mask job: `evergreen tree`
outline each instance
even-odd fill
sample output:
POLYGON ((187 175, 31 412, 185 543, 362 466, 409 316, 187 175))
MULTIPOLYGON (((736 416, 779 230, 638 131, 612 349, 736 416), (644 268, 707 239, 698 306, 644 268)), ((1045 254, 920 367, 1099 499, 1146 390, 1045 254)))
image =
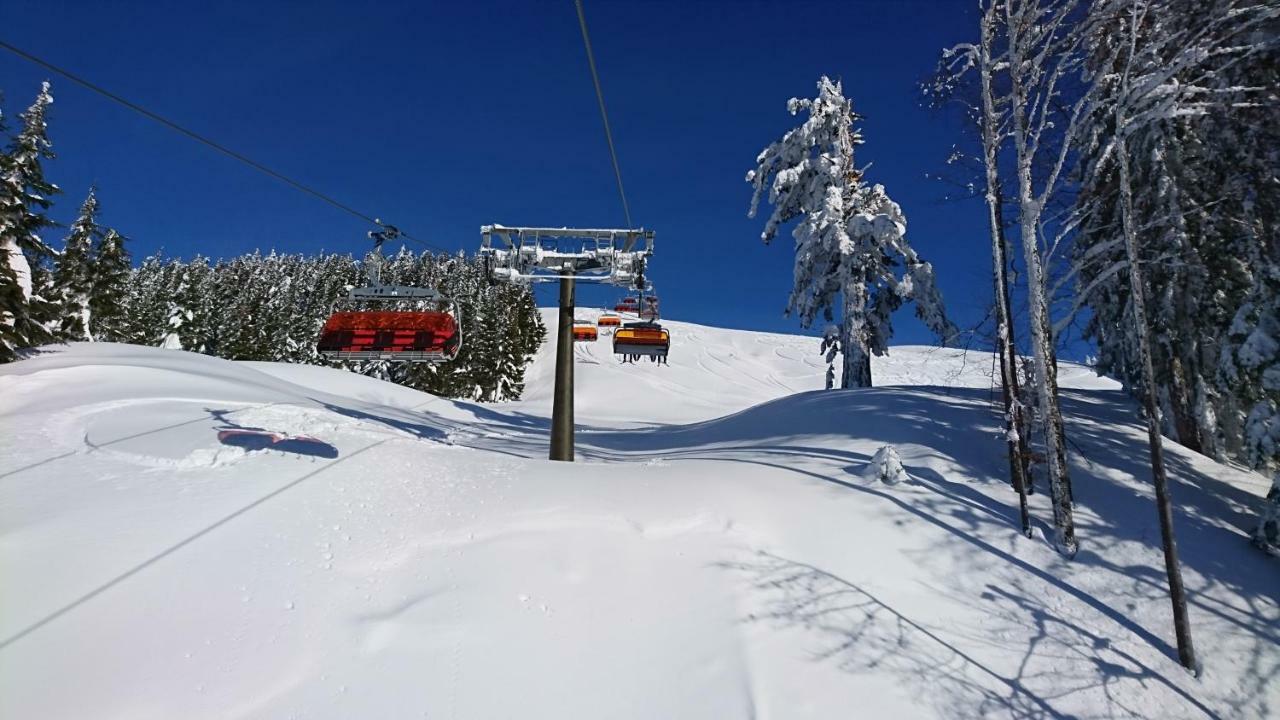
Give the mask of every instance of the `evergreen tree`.
POLYGON ((44 179, 42 162, 53 157, 47 134, 46 113, 53 100, 46 81, 32 106, 20 116, 23 128, 0 156, 0 258, 5 260, 5 269, 0 274, 0 299, 4 319, 0 328, 0 359, 11 358, 14 348, 37 345, 51 341, 54 337, 51 329, 58 317, 58 308, 50 297, 49 276, 44 267, 54 253, 40 237, 39 232, 53 223, 44 215, 50 204, 50 197, 59 190, 44 179))
POLYGON ((164 341, 168 306, 166 274, 171 266, 165 263, 160 256, 154 255, 144 259, 140 266, 129 273, 124 294, 118 341, 136 344, 158 346, 164 341))
POLYGON ((59 335, 62 340, 75 341, 93 340, 90 333, 91 317, 90 302, 93 290, 94 273, 92 256, 96 245, 101 242, 105 234, 96 220, 99 208, 95 189, 91 188, 66 239, 63 251, 57 258, 53 275, 53 283, 57 291, 62 313, 59 335))
POLYGON ((881 185, 867 186, 854 162, 854 147, 863 142, 853 123, 858 119, 840 85, 824 76, 818 81, 818 96, 813 99, 791 98, 787 107, 793 116, 804 110, 809 118, 758 154, 756 168, 746 175, 754 190, 749 216, 754 218, 763 197, 774 207, 760 238, 769 244, 784 223, 799 219, 792 233, 796 243, 794 285, 786 310, 798 314, 802 327, 809 327, 820 314, 829 323, 838 310, 841 321, 837 340, 843 357, 842 388, 871 386, 870 356, 885 354, 891 333, 890 316, 905 300, 915 300, 918 316, 946 342, 957 332, 945 316, 930 264, 921 261, 905 240, 906 220, 899 206, 888 197, 881 185), (897 267, 905 268, 899 279, 897 267))
POLYGON ((130 258, 125 246, 126 239, 112 228, 107 232, 96 248, 93 267, 92 282, 89 303, 91 336, 99 341, 124 342, 128 336, 125 311, 130 279, 130 258))
MULTIPOLYGON (((0 245, 0 363, 13 361, 16 350, 29 344, 22 326, 27 315, 27 295, 20 280, 16 245, 6 242, 0 245)), ((6 186, 3 180, 7 175, 12 162, 7 153, 0 147, 0 193, 4 192, 6 186)), ((7 132, 3 109, 0 107, 0 137, 7 132)), ((0 203, 0 213, 4 212, 4 205, 0 203)), ((4 215, 0 215, 0 222, 4 222, 4 215)))
POLYGON ((1162 433, 1217 459, 1235 458, 1264 471, 1280 466, 1280 433, 1273 410, 1280 404, 1280 381, 1267 382, 1274 358, 1276 274, 1280 272, 1280 201, 1277 197, 1275 148, 1280 146, 1280 115, 1274 91, 1280 81, 1280 46, 1266 38, 1280 11, 1257 0, 1171 1, 1159 3, 1130 0, 1100 5, 1094 12, 1111 11, 1117 19, 1099 30, 1089 59, 1099 71, 1099 109, 1088 126, 1077 211, 1083 225, 1074 252, 1079 281, 1079 303, 1092 311, 1085 333, 1099 344, 1099 369, 1120 378, 1131 393, 1155 401, 1148 414, 1162 433), (1146 322, 1136 325, 1128 320, 1144 309, 1146 322))

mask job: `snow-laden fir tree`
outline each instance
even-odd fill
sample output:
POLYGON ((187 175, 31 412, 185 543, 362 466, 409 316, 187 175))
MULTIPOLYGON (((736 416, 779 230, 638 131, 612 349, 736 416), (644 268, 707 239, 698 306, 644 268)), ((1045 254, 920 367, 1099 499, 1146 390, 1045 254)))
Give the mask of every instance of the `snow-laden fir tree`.
POLYGON ((792 233, 795 242, 794 283, 787 305, 788 314, 795 312, 804 328, 820 316, 829 324, 838 312, 840 325, 824 339, 823 348, 832 359, 837 349, 843 356, 841 387, 871 387, 870 356, 885 354, 892 331, 890 316, 905 301, 914 300, 918 316, 947 343, 957 331, 946 317, 930 264, 921 260, 905 239, 906 217, 880 185, 867 186, 854 162, 854 148, 863 141, 853 124, 859 119, 838 83, 824 76, 817 82, 818 96, 812 99, 791 98, 787 106, 791 115, 807 114, 804 122, 764 149, 746 178, 754 187, 749 217, 755 217, 762 197, 774 208, 760 237, 768 244, 786 222, 797 221, 792 233))
POLYGON ((1260 509, 1254 541, 1257 546, 1274 554, 1280 554, 1280 264, 1273 258, 1255 273, 1256 284, 1236 314, 1221 352, 1220 370, 1223 382, 1235 389, 1235 398, 1248 410, 1243 423, 1242 459, 1252 467, 1273 472, 1272 487, 1260 509))
POLYGON ((106 234, 97 221, 99 208, 95 189, 91 188, 79 211, 77 218, 73 223, 62 250, 56 260, 52 277, 61 307, 59 338, 68 341, 84 341, 94 339, 90 333, 91 317, 90 301, 93 289, 93 254, 95 246, 106 234))
MULTIPOLYGON (((1275 244, 1280 205, 1275 176, 1280 144, 1280 111, 1276 96, 1280 50, 1261 28, 1266 13, 1277 12, 1259 1, 1223 0, 1211 3, 1173 1, 1129 4, 1142 9, 1148 74, 1161 77, 1145 93, 1147 109, 1125 125, 1135 218, 1144 233, 1140 257, 1150 315, 1154 379, 1165 433, 1190 448, 1220 459, 1241 454, 1241 424, 1248 405, 1240 403, 1232 384, 1217 381, 1222 339, 1254 286, 1254 271, 1273 261, 1254 249, 1275 244)), ((1115 136, 1114 120, 1105 114, 1089 129, 1092 140, 1078 203, 1084 224, 1074 252, 1082 302, 1092 313, 1085 332, 1099 343, 1099 369, 1122 380, 1135 395, 1145 393, 1135 336, 1124 330, 1130 302, 1123 245, 1118 242, 1120 222, 1117 163, 1097 151, 1115 136)), ((1114 79, 1103 85, 1108 107, 1119 100, 1114 79)))
POLYGON ((130 275, 130 258, 125 245, 125 238, 113 229, 109 229, 98 245, 94 257, 89 305, 90 317, 90 335, 97 340, 112 342, 125 342, 128 335, 125 313, 130 275))
POLYGON ((47 134, 46 114, 53 99, 46 81, 32 106, 19 116, 22 128, 0 155, 0 256, 6 267, 0 274, 0 302, 4 303, 0 320, 0 356, 0 360, 11 359, 14 348, 37 345, 53 340, 52 328, 58 317, 58 309, 50 294, 46 265, 54 253, 38 234, 52 223, 45 213, 58 189, 44 178, 43 161, 54 157, 47 134))
MULTIPOLYGON (((27 301, 28 293, 21 281, 18 272, 19 261, 15 254, 19 252, 16 245, 6 242, 0 246, 0 362, 8 362, 13 360, 17 349, 28 345, 24 329, 20 325, 27 316, 27 301)), ((10 160, 4 149, 0 147, 0 192, 4 192, 3 179, 6 175, 10 160)), ((0 137, 4 136, 7 131, 3 109, 0 107, 0 137)), ((0 203, 0 213, 4 206, 0 203)), ((5 222, 1 214, 0 222, 5 222)))
POLYGON ((1188 447, 1220 459, 1233 458, 1265 471, 1276 469, 1280 456, 1268 440, 1270 411, 1280 400, 1280 383, 1267 387, 1270 312, 1280 251, 1280 193, 1275 170, 1280 164, 1280 49, 1274 34, 1280 7, 1255 0, 1132 2, 1110 3, 1120 21, 1100 32, 1091 61, 1113 60, 1099 81, 1101 110, 1088 128, 1078 205, 1083 227, 1074 250, 1081 299, 1092 313, 1085 331, 1098 342, 1100 369, 1121 379, 1129 391, 1141 397, 1153 391, 1163 432, 1188 447), (1126 214, 1139 237, 1136 274, 1130 272, 1124 229, 1126 214), (1115 27, 1137 27, 1132 42, 1117 48, 1115 27), (1130 320, 1142 298, 1146 298, 1146 328, 1135 328, 1130 320), (1141 278, 1141 293, 1130 286, 1131 275, 1141 278))

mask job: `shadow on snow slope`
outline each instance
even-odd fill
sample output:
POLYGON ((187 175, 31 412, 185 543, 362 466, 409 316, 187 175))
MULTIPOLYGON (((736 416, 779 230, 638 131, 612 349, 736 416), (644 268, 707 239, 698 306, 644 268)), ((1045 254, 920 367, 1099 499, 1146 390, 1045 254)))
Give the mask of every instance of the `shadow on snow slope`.
MULTIPOLYGON (((1160 683, 1208 716, 1216 715, 1159 670, 1046 603, 1043 584, 1076 599, 1170 659, 1175 655, 1167 639, 1167 588, 1159 553, 1159 529, 1149 479, 1145 429, 1135 405, 1119 390, 1063 390, 1081 552, 1071 564, 1043 569, 991 539, 1016 536, 1016 496, 1004 485, 1007 460, 989 390, 917 386, 803 393, 771 401, 719 419, 685 425, 623 430, 578 427, 578 456, 587 462, 704 461, 765 466, 876 498, 948 533, 962 553, 977 550, 1018 571, 1003 588, 986 583, 975 591, 991 606, 993 622, 1018 626, 1033 639, 1024 654, 1063 652, 1093 659, 1092 671, 1061 679, 1067 694, 1091 688, 1105 691, 1122 678, 1160 683), (885 443, 897 445, 915 485, 928 492, 909 501, 857 476, 875 450, 885 443)), ((1267 708, 1267 688, 1280 681, 1280 670, 1264 656, 1266 646, 1280 644, 1280 576, 1271 560, 1247 548, 1257 497, 1219 477, 1232 472, 1171 442, 1165 457, 1173 484, 1177 535, 1190 597, 1201 627, 1228 627, 1254 645, 1239 658, 1247 687, 1236 709, 1242 711, 1253 702, 1267 708)), ((850 610, 841 600, 854 598, 893 614, 862 588, 822 569, 777 557, 733 565, 771 593, 776 616, 806 627, 821 626, 834 602, 843 616, 850 610)), ((538 459, 545 453, 546 419, 469 407, 487 433, 475 443, 538 459)), ((825 629, 848 637, 829 653, 843 664, 868 662, 864 645, 853 660, 848 644, 867 641, 855 623, 825 629)), ((1055 716, 1042 701, 1021 708, 1027 716, 1055 716)), ((1032 513, 1048 518, 1047 499, 1039 495, 1032 513)), ((919 657, 894 660, 916 665, 906 671, 926 673, 919 657)), ((1017 690, 1025 678, 1019 675, 1000 680, 1017 690)), ((1126 715, 1143 716, 1148 708, 1120 707, 1126 715)), ((977 704, 978 715, 990 709, 988 696, 977 704)), ((1039 521, 1042 536, 1053 531, 1039 521)))

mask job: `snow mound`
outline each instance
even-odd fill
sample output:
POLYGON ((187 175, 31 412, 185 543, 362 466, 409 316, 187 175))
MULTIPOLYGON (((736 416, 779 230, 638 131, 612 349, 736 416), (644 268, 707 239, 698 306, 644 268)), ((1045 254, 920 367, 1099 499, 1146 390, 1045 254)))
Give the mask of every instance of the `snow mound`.
POLYGON ((113 345, 70 345, 0 368, 0 557, 6 588, 0 622, 0 717, 98 717, 838 717, 852 707, 869 717, 1264 717, 1280 704, 1280 572, 1247 544, 1256 504, 1268 483, 1173 446, 1167 452, 1193 622, 1206 672, 1194 679, 1176 664, 1140 415, 1114 384, 1074 365, 1062 370, 1082 552, 1068 564, 1045 541, 1046 497, 1033 495, 1034 540, 1018 534, 988 354, 897 346, 872 369, 882 387, 824 392, 816 339, 672 323, 671 367, 619 365, 606 340, 577 347, 578 463, 546 462, 552 352, 545 346, 530 370, 525 400, 493 406, 449 401, 338 370, 265 363, 237 363, 171 350, 113 345), (867 482, 861 474, 889 446, 911 483, 867 482))
POLYGON ((872 457, 863 473, 863 478, 867 480, 879 481, 892 486, 910 478, 904 469, 900 457, 892 445, 883 445, 872 457))

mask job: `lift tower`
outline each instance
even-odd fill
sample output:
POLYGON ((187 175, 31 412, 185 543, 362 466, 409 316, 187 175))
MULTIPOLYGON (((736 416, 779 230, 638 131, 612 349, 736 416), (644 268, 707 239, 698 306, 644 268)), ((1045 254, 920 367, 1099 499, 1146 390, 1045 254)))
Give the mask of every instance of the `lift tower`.
POLYGON ((553 460, 573 462, 574 458, 573 329, 575 306, 575 283, 595 282, 646 291, 645 267, 653 252, 654 232, 645 230, 509 227, 498 225, 481 226, 480 255, 486 259, 491 277, 494 281, 531 283, 556 281, 560 282, 556 366, 549 458, 553 460))

